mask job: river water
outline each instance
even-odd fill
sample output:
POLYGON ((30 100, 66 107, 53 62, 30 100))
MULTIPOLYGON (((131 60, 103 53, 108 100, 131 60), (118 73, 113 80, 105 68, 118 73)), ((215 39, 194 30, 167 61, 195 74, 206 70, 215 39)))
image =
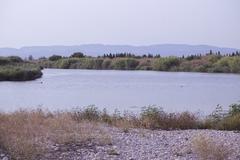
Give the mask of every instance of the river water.
POLYGON ((179 72, 132 71, 80 70, 44 69, 42 78, 34 81, 22 82, 0 82, 0 111, 13 111, 22 108, 46 108, 50 110, 69 110, 73 108, 94 105, 101 109, 105 108, 110 111, 117 109, 121 111, 128 110, 138 113, 142 107, 152 105, 163 107, 165 111, 171 112, 180 111, 185 111, 210 113, 219 104, 226 108, 233 103, 240 103, 240 75, 234 74, 189 73, 179 72))

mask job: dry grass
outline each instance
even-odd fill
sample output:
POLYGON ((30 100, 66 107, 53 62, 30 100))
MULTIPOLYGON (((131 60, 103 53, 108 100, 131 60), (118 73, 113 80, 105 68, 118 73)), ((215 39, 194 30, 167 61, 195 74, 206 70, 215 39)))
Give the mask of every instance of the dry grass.
POLYGON ((123 114, 117 111, 113 114, 108 114, 106 110, 101 111, 97 109, 98 108, 94 106, 90 106, 84 109, 77 109, 70 112, 72 118, 76 121, 80 121, 87 120, 93 122, 100 122, 109 124, 119 128, 123 128, 124 132, 128 132, 129 128, 137 128, 154 129, 152 130, 158 129, 171 130, 180 129, 184 130, 185 129, 208 129, 231 130, 240 130, 240 119, 239 121, 240 114, 236 113, 233 115, 226 114, 226 116, 222 116, 217 119, 208 116, 202 119, 196 114, 190 112, 168 113, 161 108, 153 106, 144 107, 141 113, 137 115, 133 113, 129 112, 124 112, 123 114))
POLYGON ((78 122, 72 119, 71 115, 68 113, 59 113, 53 114, 41 111, 42 110, 36 110, 34 111, 18 111, 13 113, 7 114, 0 114, 0 146, 8 152, 13 159, 34 159, 42 154, 47 151, 49 144, 58 144, 81 143, 86 143, 91 140, 100 145, 112 143, 108 135, 99 127, 97 123, 91 123, 84 121, 78 122))
POLYGON ((214 139, 203 135, 199 135, 193 139, 192 143, 192 147, 194 151, 197 155, 199 159, 206 160, 224 160, 229 158, 231 152, 229 148, 230 147, 225 146, 222 142, 214 140, 214 139))
MULTIPOLYGON (((66 112, 52 113, 39 110, 28 111, 24 110, 17 111, 13 113, 0 113, 0 148, 4 149, 15 159, 34 159, 47 151, 52 144, 61 144, 65 145, 74 143, 83 144, 90 142, 99 145, 111 144, 111 138, 106 133, 102 124, 103 123, 118 127, 124 130, 123 132, 128 133, 130 128, 162 129, 168 130, 177 129, 192 129, 199 128, 202 126, 207 126, 204 120, 201 120, 193 114, 188 112, 176 113, 166 113, 161 108, 153 107, 148 107, 143 110, 140 115, 137 115, 129 113, 124 113, 123 116, 120 112, 116 112, 113 114, 108 114, 106 110, 100 111, 95 106, 91 106, 83 110, 74 110, 70 112, 66 112)), ((227 149, 219 143, 215 143, 212 139, 200 136, 193 140, 193 146, 197 154, 201 157, 206 158, 213 157, 218 160, 224 159, 229 153, 227 149)), ((210 127, 218 129, 216 126, 220 123, 223 127, 220 129, 239 130, 239 113, 237 113, 232 116, 225 117, 217 122, 219 123, 211 123, 210 127)))
POLYGON ((198 128, 199 124, 199 120, 197 116, 189 112, 175 113, 168 113, 164 112, 161 108, 151 107, 147 107, 142 111, 140 119, 141 123, 141 124, 144 128, 151 129, 163 129, 167 130, 176 129, 193 129, 198 128))

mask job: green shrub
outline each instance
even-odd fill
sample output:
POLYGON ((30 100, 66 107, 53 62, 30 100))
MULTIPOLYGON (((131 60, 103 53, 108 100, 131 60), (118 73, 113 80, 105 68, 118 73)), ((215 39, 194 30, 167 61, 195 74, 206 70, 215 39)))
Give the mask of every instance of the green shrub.
POLYGON ((111 64, 111 68, 118 70, 126 70, 126 64, 125 59, 119 58, 118 59, 114 59, 111 64))
POLYGON ((233 104, 228 107, 230 107, 229 111, 229 115, 233 116, 237 114, 240 114, 240 104, 233 104))
POLYGON ((135 59, 131 58, 127 58, 125 62, 126 64, 126 69, 133 70, 135 70, 137 67, 139 63, 139 61, 135 59))
POLYGON ((86 108, 82 110, 83 109, 78 109, 74 110, 71 114, 73 119, 77 121, 87 120, 91 121, 95 121, 100 119, 101 112, 96 108, 98 107, 93 106, 90 106, 86 107, 86 108))
POLYGON ((220 73, 229 73, 230 72, 230 68, 226 66, 214 65, 212 69, 211 68, 211 72, 220 73))
POLYGON ((83 53, 81 52, 77 52, 73 53, 70 57, 71 58, 81 58, 85 57, 83 53))
POLYGON ((7 57, 0 57, 0 65, 5 65, 10 64, 13 63, 11 64, 16 63, 20 63, 24 62, 23 59, 17 56, 11 56, 7 57))
POLYGON ((141 70, 153 70, 152 61, 151 59, 141 58, 143 59, 140 59, 139 63, 136 69, 141 70))
POLYGON ((232 74, 233 73, 240 73, 240 57, 233 57, 233 58, 230 64, 232 74))
POLYGON ((106 59, 104 59, 102 65, 102 69, 113 69, 111 68, 112 64, 111 66, 112 60, 108 58, 106 59))
POLYGON ((179 58, 175 57, 167 57, 163 58, 159 58, 155 60, 154 65, 154 70, 164 71, 168 71, 179 66, 180 65, 180 61, 179 58))
POLYGON ((240 105, 238 104, 232 104, 234 105, 230 105, 230 109, 229 109, 228 113, 224 111, 223 110, 221 106, 217 106, 217 107, 213 113, 207 118, 205 120, 203 124, 204 127, 203 128, 213 129, 226 130, 240 130, 240 105))
POLYGON ((10 63, 10 60, 6 57, 0 57, 0 65, 5 65, 10 63))
MULTIPOLYGON (((66 69, 68 69, 70 67, 70 63, 71 64, 69 59, 59 59, 59 61, 58 59, 56 63, 57 67, 57 68, 66 69)), ((56 61, 56 60, 55 59, 55 61, 56 61)))
POLYGON ((231 61, 231 57, 225 57, 219 60, 215 63, 213 65, 213 70, 212 68, 213 72, 215 72, 227 73, 231 72, 231 66, 230 68, 231 61))
POLYGON ((95 69, 95 63, 94 59, 90 58, 86 58, 82 59, 81 65, 81 69, 95 69))
POLYGON ((98 58, 95 60, 95 69, 102 69, 102 64, 103 66, 104 59, 98 58))
POLYGON ((42 75, 41 69, 42 68, 31 65, 26 65, 28 66, 5 66, 0 68, 0 81, 20 81, 33 80, 41 77, 42 75))
POLYGON ((56 61, 63 58, 61 57, 63 56, 57 55, 53 55, 49 57, 49 60, 52 61, 56 61))
POLYGON ((18 63, 24 62, 22 61, 24 60, 20 57, 16 56, 10 56, 7 58, 11 61, 9 62, 18 63))
POLYGON ((152 129, 165 128, 166 124, 163 120, 167 117, 166 113, 161 109, 163 108, 153 107, 154 106, 151 106, 143 108, 140 116, 141 121, 143 126, 146 128, 152 129))
POLYGON ((186 61, 182 62, 179 66, 179 70, 181 71, 190 72, 192 70, 192 66, 191 61, 186 61))

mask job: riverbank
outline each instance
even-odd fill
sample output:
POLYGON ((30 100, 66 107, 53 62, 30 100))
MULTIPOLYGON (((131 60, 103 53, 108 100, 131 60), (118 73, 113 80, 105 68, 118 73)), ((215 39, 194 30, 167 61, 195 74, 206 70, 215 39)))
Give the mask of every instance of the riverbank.
POLYGON ((102 56, 96 57, 92 57, 86 56, 81 53, 75 53, 69 57, 65 57, 54 55, 48 58, 40 58, 37 60, 32 59, 28 61, 24 60, 19 57, 15 56, 5 57, 0 57, 0 81, 23 81, 34 80, 41 77, 42 75, 41 69, 44 68, 73 69, 84 69, 107 70, 150 70, 157 71, 180 72, 194 72, 217 73, 240 73, 240 56, 238 52, 237 53, 222 55, 219 53, 213 53, 211 52, 205 55, 193 55, 185 57, 175 57, 171 56, 167 57, 162 57, 159 55, 148 55, 136 56, 133 54, 128 54, 124 53, 118 54, 109 54, 102 56))
POLYGON ((133 54, 122 53, 118 54, 107 54, 102 56, 96 57, 91 57, 87 56, 82 53, 75 53, 68 57, 63 57, 58 55, 54 55, 48 58, 41 58, 37 61, 39 65, 45 68, 73 69, 85 69, 108 70, 151 70, 158 71, 181 72, 195 72, 218 73, 240 73, 240 55, 238 52, 230 54, 221 55, 220 53, 212 53, 211 50, 209 54, 203 55, 200 54, 187 56, 177 57, 172 56, 166 57, 162 57, 159 55, 147 55, 137 56, 133 54))
MULTIPOLYGON (((59 144, 50 142, 45 146, 49 149, 36 159, 43 160, 51 160, 56 159, 69 160, 73 160, 77 159, 82 160, 96 159, 128 160, 143 160, 147 159, 156 160, 162 159, 169 160, 176 159, 180 160, 201 159, 214 159, 223 160, 228 159, 235 160, 240 159, 240 148, 239 150, 240 142, 240 133, 229 131, 199 130, 183 130, 167 131, 161 130, 155 131, 144 129, 130 129, 127 133, 118 128, 101 125, 97 126, 105 132, 104 137, 106 139, 101 139, 101 142, 97 142, 97 138, 91 139, 84 143, 73 143, 59 144)), ((6 160, 7 154, 2 155, 1 159, 6 160)))
POLYGON ((105 111, 100 111, 93 107, 82 109, 74 110, 70 112, 50 112, 39 110, 41 109, 31 111, 21 110, 11 113, 0 113, 0 120, 0 154, 1 158, 24 159, 120 159, 195 159, 198 157, 204 159, 231 159, 235 159, 240 158, 239 141, 240 136, 239 132, 240 128, 240 105, 232 105, 228 113, 223 115, 219 108, 206 118, 199 118, 195 115, 187 112, 179 113, 166 113, 157 108, 151 107, 146 108, 140 115, 126 114, 121 114, 118 112, 110 115, 105 111), (224 130, 232 130, 230 131, 222 131, 224 130))
POLYGON ((41 68, 35 63, 31 63, 23 60, 19 57, 13 56, 9 57, 0 57, 0 81, 25 81, 34 80, 40 78, 42 75, 41 68))
POLYGON ((129 159, 136 160, 143 160, 147 159, 156 160, 163 159, 167 160, 176 159, 182 160, 185 159, 216 159, 220 160, 227 159, 239 159, 240 157, 239 143, 240 134, 233 132, 206 130, 165 131, 155 131, 140 129, 131 129, 128 133, 124 132, 120 129, 112 127, 102 127, 108 134, 111 140, 111 144, 101 145, 94 145, 94 143, 89 143, 83 147, 76 145, 56 146, 52 147, 54 151, 44 155, 42 159, 62 159, 67 160, 80 159, 84 160, 93 159, 98 159, 129 160, 129 159))

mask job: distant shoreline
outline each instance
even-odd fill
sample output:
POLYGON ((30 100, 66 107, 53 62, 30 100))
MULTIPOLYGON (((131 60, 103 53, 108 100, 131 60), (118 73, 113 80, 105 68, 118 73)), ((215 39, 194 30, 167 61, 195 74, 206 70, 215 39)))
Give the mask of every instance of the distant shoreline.
POLYGON ((222 55, 220 52, 215 53, 211 50, 208 54, 204 55, 199 54, 179 57, 172 56, 168 57, 162 57, 159 55, 154 55, 150 54, 139 56, 130 53, 108 54, 104 54, 103 56, 93 57, 87 56, 80 52, 74 52, 71 56, 67 57, 63 57, 59 55, 53 55, 47 58, 46 57, 42 57, 36 60, 35 61, 31 55, 28 60, 23 60, 22 58, 15 56, 4 57, 0 57, 0 81, 23 81, 34 80, 42 76, 41 70, 45 68, 64 69, 83 69, 106 70, 149 70, 153 71, 176 72, 189 72, 212 73, 240 73, 240 53, 238 52, 235 53, 222 55))
POLYGON ((110 54, 105 54, 102 56, 97 57, 93 57, 87 56, 80 52, 73 53, 70 57, 63 57, 59 55, 53 55, 48 58, 44 57, 34 61, 44 68, 67 69, 83 69, 106 70, 150 70, 155 71, 178 72, 190 72, 213 73, 240 73, 240 53, 238 52, 230 54, 222 55, 219 52, 214 54, 211 50, 209 54, 203 55, 200 54, 187 56, 177 57, 172 56, 168 57, 162 57, 159 55, 151 55, 151 54, 139 56, 130 53, 110 54))
POLYGON ((72 53, 77 52, 83 52, 88 54, 89 56, 96 57, 100 55, 112 53, 112 54, 123 53, 131 53, 135 54, 139 56, 145 54, 152 54, 154 55, 159 54, 163 57, 172 56, 180 56, 184 55, 187 56, 193 54, 201 54, 199 53, 206 54, 211 50, 214 52, 218 52, 231 54, 233 52, 240 51, 240 48, 223 47, 219 46, 208 45, 204 45, 198 44, 200 45, 178 44, 166 44, 132 45, 119 45, 97 44, 84 44, 80 45, 61 45, 39 46, 26 46, 18 48, 4 47, 6 48, 0 48, 0 55, 4 56, 8 56, 12 55, 19 56, 25 58, 32 55, 36 58, 39 58, 44 56, 47 57, 51 56, 53 54, 58 54, 62 56, 66 56, 72 53))

